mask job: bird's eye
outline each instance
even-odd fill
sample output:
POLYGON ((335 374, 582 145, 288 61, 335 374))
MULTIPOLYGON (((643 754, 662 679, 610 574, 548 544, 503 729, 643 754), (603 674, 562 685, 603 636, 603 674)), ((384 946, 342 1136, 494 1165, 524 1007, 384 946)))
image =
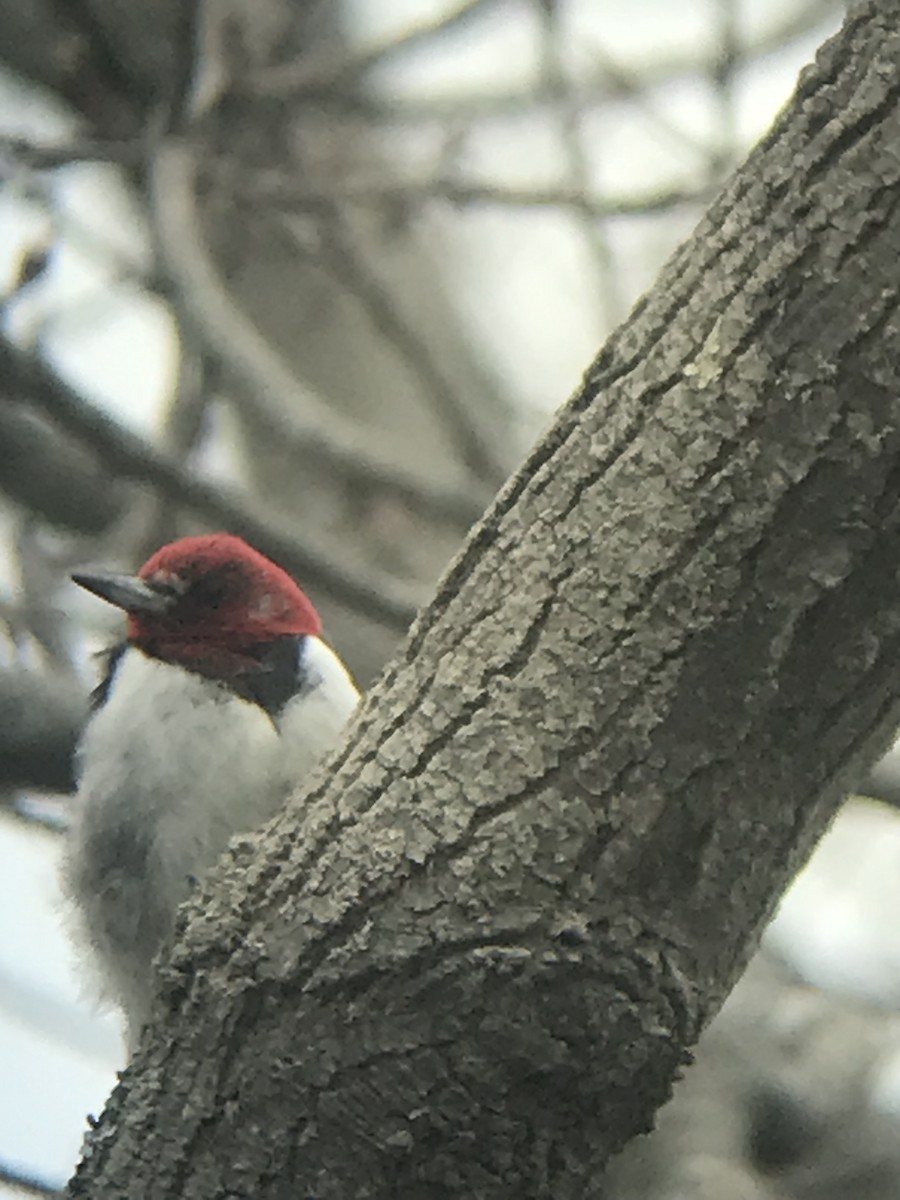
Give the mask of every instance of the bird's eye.
POLYGON ((214 610, 222 607, 231 598, 233 590, 232 581, 224 572, 209 572, 191 581, 187 593, 191 604, 206 610, 214 610))

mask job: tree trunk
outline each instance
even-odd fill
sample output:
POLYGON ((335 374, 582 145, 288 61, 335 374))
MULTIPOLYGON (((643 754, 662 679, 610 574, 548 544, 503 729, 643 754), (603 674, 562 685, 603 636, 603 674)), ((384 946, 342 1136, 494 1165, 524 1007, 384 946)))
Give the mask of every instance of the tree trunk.
POLYGON ((741 971, 777 898, 827 823, 845 786, 885 744, 897 721, 895 677, 900 645, 896 576, 900 563, 900 275, 900 2, 860 4, 802 81, 794 102, 588 372, 584 385, 479 526, 319 781, 260 837, 245 839, 203 885, 162 975, 156 1023, 94 1132, 70 1196, 226 1197, 407 1200, 600 1196, 607 1156, 650 1122, 697 1037, 741 971))

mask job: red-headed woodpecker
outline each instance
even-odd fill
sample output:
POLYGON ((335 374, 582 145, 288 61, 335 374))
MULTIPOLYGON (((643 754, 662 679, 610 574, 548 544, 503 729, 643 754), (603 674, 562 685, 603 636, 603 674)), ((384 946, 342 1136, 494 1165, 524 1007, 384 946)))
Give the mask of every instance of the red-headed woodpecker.
POLYGON ((100 969, 104 992, 123 1008, 131 1050, 148 1017, 153 988, 152 960, 173 931, 176 910, 196 880, 220 855, 232 835, 262 825, 336 741, 359 696, 339 657, 320 638, 321 622, 309 599, 281 569, 234 535, 215 534, 183 538, 158 550, 134 576, 95 571, 75 572, 73 581, 127 612, 127 639, 113 650, 79 749, 80 782, 62 875, 100 969))

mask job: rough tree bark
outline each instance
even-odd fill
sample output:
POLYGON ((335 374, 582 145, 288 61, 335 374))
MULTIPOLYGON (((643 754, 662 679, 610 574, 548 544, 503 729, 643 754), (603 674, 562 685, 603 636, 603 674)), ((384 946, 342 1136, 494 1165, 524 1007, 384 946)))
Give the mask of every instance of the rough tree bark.
POLYGON ((801 82, 793 103, 589 371, 583 387, 483 520, 319 781, 259 837, 245 839, 202 887, 162 975, 156 1022, 98 1124, 69 1194, 74 1197, 497 1198, 600 1196, 606 1158, 651 1121, 697 1036, 739 974, 775 901, 831 816, 845 783, 883 746, 897 719, 900 396, 900 1, 859 4, 801 82))

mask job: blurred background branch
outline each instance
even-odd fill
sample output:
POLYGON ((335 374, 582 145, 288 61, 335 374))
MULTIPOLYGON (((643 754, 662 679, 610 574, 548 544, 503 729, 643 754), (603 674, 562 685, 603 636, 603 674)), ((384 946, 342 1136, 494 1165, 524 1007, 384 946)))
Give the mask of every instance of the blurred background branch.
POLYGON ((62 1192, 27 1172, 21 1172, 10 1166, 0 1163, 0 1184, 5 1184, 15 1189, 15 1195, 29 1196, 62 1197, 62 1192))

